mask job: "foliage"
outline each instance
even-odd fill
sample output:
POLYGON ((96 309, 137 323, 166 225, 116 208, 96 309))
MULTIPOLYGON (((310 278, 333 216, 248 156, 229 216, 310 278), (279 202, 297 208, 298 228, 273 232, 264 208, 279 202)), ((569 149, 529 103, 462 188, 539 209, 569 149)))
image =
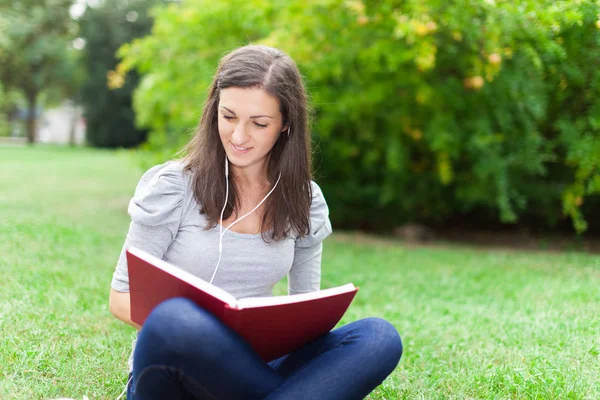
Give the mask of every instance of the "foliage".
POLYGON ((157 25, 151 36, 124 46, 121 51, 123 70, 137 69, 145 76, 134 98, 140 124, 151 128, 150 146, 162 160, 185 141, 199 114, 201 101, 221 53, 248 42, 263 43, 285 49, 298 63, 304 73, 316 113, 314 136, 320 150, 316 162, 319 180, 331 204, 334 224, 355 227, 388 228, 411 219, 436 223, 450 217, 478 214, 482 220, 515 223, 524 218, 552 227, 568 215, 579 232, 587 228, 582 212, 586 199, 597 201, 600 185, 600 70, 596 67, 600 54, 600 7, 597 1, 521 0, 510 2, 464 0, 350 1, 338 0, 235 3, 228 5, 201 0, 192 0, 156 11, 157 25))
MULTIPOLYGON (((7 90, 18 90, 26 100, 29 110, 35 110, 42 91, 58 93, 73 91, 73 85, 78 82, 72 78, 77 74, 76 57, 70 47, 70 42, 78 29, 68 13, 72 0, 46 0, 41 2, 37 0, 1 0, 0 5, 0 80, 7 90)), ((30 111, 28 119, 28 140, 31 144, 36 140, 35 135, 36 131, 34 113, 30 111)))
POLYGON ((145 164, 160 162, 172 156, 174 149, 179 149, 189 138, 189 134, 199 119, 204 96, 220 58, 229 50, 265 37, 269 32, 270 21, 274 12, 274 7, 270 2, 237 0, 225 2, 195 1, 154 9, 155 25, 151 35, 124 45, 120 50, 120 55, 125 57, 120 66, 124 72, 135 68, 144 76, 134 95, 134 106, 138 123, 151 129, 152 133, 146 146, 153 151, 145 164), (159 63, 164 68, 156 68, 159 63))
POLYGON ((86 42, 83 52, 83 62, 88 78, 81 92, 86 120, 86 132, 87 140, 91 145, 99 147, 134 147, 146 140, 148 130, 136 128, 132 102, 132 92, 138 83, 137 73, 133 72, 126 75, 127 82, 123 84, 120 75, 114 70, 117 64, 116 51, 124 43, 147 34, 153 23, 147 11, 160 1, 156 0, 123 2, 118 0, 107 0, 97 7, 88 7, 80 21, 81 36, 86 42))

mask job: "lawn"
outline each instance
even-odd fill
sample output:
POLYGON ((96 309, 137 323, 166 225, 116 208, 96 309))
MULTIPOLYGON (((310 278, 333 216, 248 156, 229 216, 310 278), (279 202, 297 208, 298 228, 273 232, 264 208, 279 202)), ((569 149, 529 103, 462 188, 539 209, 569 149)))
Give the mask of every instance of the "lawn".
MULTIPOLYGON (((415 248, 389 242, 378 244, 335 235, 326 241, 323 263, 323 288, 352 282, 362 288, 342 323, 369 316, 383 316, 399 329, 406 349, 397 370, 371 395, 371 399, 600 399, 600 257, 578 253, 542 253, 487 251, 447 246, 415 248)), ((107 304, 110 280, 128 226, 127 203, 141 174, 126 153, 49 147, 28 148, 0 146, 0 343, 0 399, 47 399, 61 396, 94 399, 116 399, 126 381, 126 363, 134 330, 110 316, 107 304)), ((278 285, 277 294, 283 294, 284 285, 278 285)))

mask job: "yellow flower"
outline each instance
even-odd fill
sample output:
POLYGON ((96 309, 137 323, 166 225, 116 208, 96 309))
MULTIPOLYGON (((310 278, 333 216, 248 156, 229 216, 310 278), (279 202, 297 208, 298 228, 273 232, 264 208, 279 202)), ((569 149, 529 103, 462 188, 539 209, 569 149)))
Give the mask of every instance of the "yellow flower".
POLYGON ((426 26, 429 32, 433 32, 437 30, 437 24, 435 22, 431 21, 427 23, 426 26))
POLYGON ((479 76, 473 76, 475 77, 470 77, 466 78, 463 80, 463 84, 465 88, 470 89, 479 90, 484 85, 484 81, 483 77, 479 76))
POLYGON ((415 27, 415 33, 419 36, 424 36, 428 34, 429 32, 429 31, 426 24, 421 23, 417 23, 415 27))
POLYGON ((124 76, 121 74, 113 70, 111 70, 107 72, 107 85, 110 89, 114 90, 123 87, 125 80, 124 76))
POLYGON ((354 11, 359 14, 364 14, 365 10, 365 5, 360 1, 348 1, 347 3, 346 1, 346 6, 354 11))
POLYGON ((488 56, 488 60, 492 65, 496 65, 500 64, 502 60, 501 56, 497 53, 493 53, 488 56))

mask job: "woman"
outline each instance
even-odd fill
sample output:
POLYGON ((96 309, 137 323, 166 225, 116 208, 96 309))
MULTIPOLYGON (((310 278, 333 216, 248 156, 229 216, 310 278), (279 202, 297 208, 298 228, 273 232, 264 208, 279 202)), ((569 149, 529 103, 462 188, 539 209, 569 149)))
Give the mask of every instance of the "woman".
MULTIPOLYGON (((110 308, 115 317, 139 329, 130 319, 127 266, 124 249, 131 246, 140 248, 221 287, 237 298, 272 295, 272 287, 287 274, 289 295, 319 290, 322 242, 331 232, 327 205, 320 189, 311 179, 307 100, 300 73, 290 57, 274 48, 251 45, 235 50, 222 59, 211 87, 197 131, 188 146, 186 159, 152 167, 141 179, 129 207, 132 222, 111 285, 110 308)), ((363 319, 334 330, 297 351, 268 363, 261 360, 245 341, 209 313, 188 300, 177 298, 163 302, 152 311, 138 335, 130 361, 130 377, 127 389, 127 399, 362 399, 384 380, 398 364, 402 351, 401 340, 395 328, 384 320, 376 318, 363 319)))

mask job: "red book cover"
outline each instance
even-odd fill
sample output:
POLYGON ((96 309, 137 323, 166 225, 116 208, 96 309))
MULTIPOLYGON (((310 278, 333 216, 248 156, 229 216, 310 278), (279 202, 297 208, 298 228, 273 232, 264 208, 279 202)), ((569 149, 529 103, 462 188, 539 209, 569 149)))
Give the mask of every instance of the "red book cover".
POLYGON ((245 339, 266 362, 289 353, 330 331, 340 320, 349 306, 359 288, 351 284, 300 295, 236 299, 225 291, 181 269, 138 249, 130 248, 127 252, 127 256, 130 290, 131 320, 142 326, 152 309, 165 300, 175 297, 186 297, 213 314, 245 339))

